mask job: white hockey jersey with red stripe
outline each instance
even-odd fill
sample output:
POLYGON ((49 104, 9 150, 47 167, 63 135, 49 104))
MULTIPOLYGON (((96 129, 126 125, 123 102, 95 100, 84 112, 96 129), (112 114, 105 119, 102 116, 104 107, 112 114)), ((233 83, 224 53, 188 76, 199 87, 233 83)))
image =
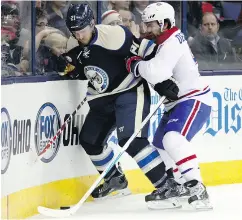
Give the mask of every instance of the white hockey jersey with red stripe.
MULTIPOLYGON (((179 88, 179 100, 175 102, 169 102, 165 104, 166 110, 168 110, 175 106, 178 103, 189 99, 193 99, 198 100, 207 105, 212 106, 212 93, 208 84, 201 77, 198 69, 198 65, 192 53, 182 32, 177 28, 173 27, 158 38, 157 37, 156 43, 160 45, 157 50, 155 57, 147 61, 143 61, 139 62, 138 68, 140 75, 150 83, 154 85, 158 83, 168 79, 172 77, 174 78, 179 88)), ((146 49, 143 51, 149 51, 149 47, 152 48, 152 44, 145 40, 149 43, 146 43, 146 49)))

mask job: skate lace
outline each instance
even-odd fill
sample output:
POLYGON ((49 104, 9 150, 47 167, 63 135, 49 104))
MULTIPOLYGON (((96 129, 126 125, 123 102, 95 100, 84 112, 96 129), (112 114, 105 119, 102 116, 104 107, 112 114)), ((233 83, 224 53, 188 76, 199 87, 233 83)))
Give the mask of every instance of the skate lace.
POLYGON ((152 192, 155 194, 159 194, 163 192, 172 188, 173 188, 173 185, 170 183, 172 182, 166 181, 164 185, 157 189, 152 192))
POLYGON ((179 185, 178 188, 180 194, 183 194, 187 192, 188 190, 183 184, 181 185, 179 185))
POLYGON ((200 184, 195 185, 194 187, 192 187, 189 189, 190 191, 191 196, 198 195, 196 196, 200 196, 204 191, 204 187, 200 184))
POLYGON ((98 187, 98 192, 101 193, 106 191, 109 187, 109 183, 105 182, 98 187))

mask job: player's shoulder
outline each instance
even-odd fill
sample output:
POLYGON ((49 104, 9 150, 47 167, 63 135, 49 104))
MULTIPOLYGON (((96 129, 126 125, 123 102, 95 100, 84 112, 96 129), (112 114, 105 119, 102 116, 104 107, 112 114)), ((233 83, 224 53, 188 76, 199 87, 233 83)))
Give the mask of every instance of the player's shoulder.
POLYGON ((173 36, 174 39, 178 40, 179 45, 180 44, 187 41, 186 40, 184 33, 180 30, 179 30, 175 32, 173 36))
POLYGON ((160 47, 164 49, 175 51, 179 50, 179 48, 183 47, 184 43, 186 43, 186 40, 184 34, 179 30, 175 31, 166 41, 163 41, 165 42, 158 47, 160 47))
POLYGON ((118 25, 114 26, 107 25, 103 25, 99 24, 101 25, 96 25, 96 30, 97 34, 95 42, 92 44, 97 45, 98 45, 107 49, 112 50, 117 50, 121 48, 124 43, 126 39, 126 32, 127 30, 123 27, 118 25))
POLYGON ((184 34, 179 30, 176 31, 170 36, 166 42, 169 44, 175 44, 177 45, 182 43, 186 41, 184 34))

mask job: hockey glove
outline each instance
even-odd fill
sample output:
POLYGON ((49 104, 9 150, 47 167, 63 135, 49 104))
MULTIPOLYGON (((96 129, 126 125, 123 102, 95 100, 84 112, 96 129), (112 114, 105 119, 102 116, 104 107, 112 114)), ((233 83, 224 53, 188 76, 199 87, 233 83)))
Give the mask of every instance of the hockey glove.
POLYGON ((139 77, 140 75, 138 71, 138 63, 142 60, 141 57, 137 56, 133 56, 126 59, 126 68, 128 72, 133 74, 135 77, 139 77))
POLYGON ((58 70, 59 75, 64 76, 68 76, 74 79, 74 78, 78 78, 79 75, 76 70, 75 66, 71 64, 72 61, 70 57, 61 55, 57 58, 57 62, 58 70))
POLYGON ((173 101, 179 100, 178 99, 178 97, 179 89, 175 82, 171 81, 173 80, 167 79, 169 80, 166 80, 160 83, 155 84, 154 89, 160 96, 165 96, 168 100, 173 101))

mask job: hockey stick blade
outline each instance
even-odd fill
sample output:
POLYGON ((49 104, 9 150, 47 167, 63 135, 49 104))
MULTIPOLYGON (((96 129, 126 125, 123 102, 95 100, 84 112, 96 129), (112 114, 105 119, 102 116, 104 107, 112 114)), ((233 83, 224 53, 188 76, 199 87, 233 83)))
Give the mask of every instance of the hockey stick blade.
POLYGON ((139 129, 137 129, 125 144, 122 148, 122 149, 116 157, 114 157, 110 163, 98 178, 84 195, 78 203, 69 209, 63 210, 57 210, 40 206, 38 208, 38 212, 44 216, 60 218, 67 217, 75 214, 78 210, 83 204, 93 191, 99 184, 106 175, 111 169, 119 160, 120 158, 127 149, 131 143, 135 138, 141 131, 141 130, 146 124, 164 101, 166 97, 162 97, 157 104, 153 110, 144 120, 141 124, 139 129))
POLYGON ((73 117, 75 114, 76 116, 77 111, 86 103, 87 99, 87 97, 85 97, 73 112, 65 121, 55 135, 56 136, 54 136, 50 139, 48 143, 42 151, 38 153, 37 158, 36 156, 33 162, 34 163, 36 162, 44 156, 46 152, 52 145, 61 134, 68 124, 73 117))

